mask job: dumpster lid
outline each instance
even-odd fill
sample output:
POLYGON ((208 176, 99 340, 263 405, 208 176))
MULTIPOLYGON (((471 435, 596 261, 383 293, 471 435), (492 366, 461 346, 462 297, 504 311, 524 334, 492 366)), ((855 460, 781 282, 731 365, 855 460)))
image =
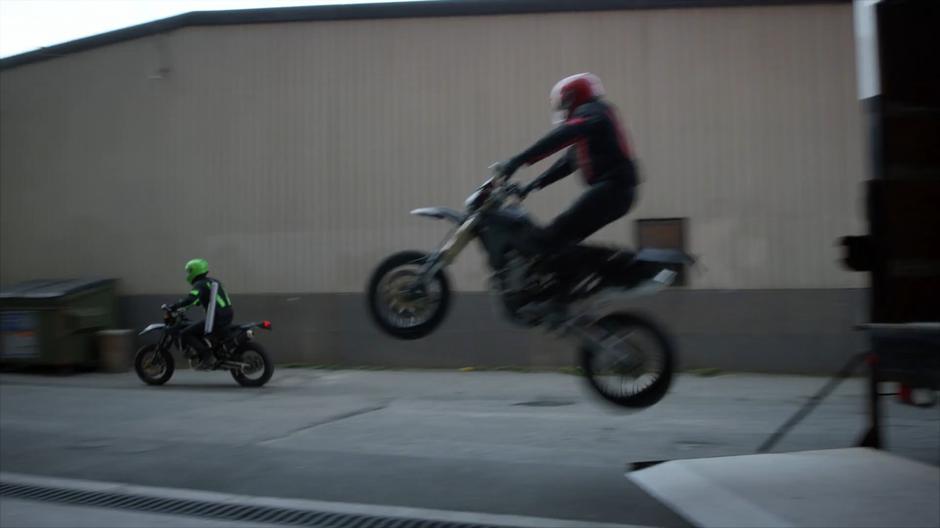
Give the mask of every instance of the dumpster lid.
POLYGON ((0 293, 0 299, 45 299, 62 297, 113 283, 116 279, 36 279, 17 284, 3 289, 0 293))

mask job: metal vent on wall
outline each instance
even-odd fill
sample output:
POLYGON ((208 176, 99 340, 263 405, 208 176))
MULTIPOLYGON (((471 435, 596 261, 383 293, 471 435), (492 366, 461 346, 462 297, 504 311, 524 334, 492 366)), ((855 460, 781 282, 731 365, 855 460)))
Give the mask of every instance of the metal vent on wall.
POLYGON ((513 528, 507 525, 474 524, 461 522, 354 514, 252 505, 157 497, 142 495, 102 491, 86 491, 63 488, 18 484, 2 482, 0 486, 0 497, 57 503, 69 505, 130 510, 155 514, 180 515, 238 522, 296 526, 309 526, 330 528, 513 528))

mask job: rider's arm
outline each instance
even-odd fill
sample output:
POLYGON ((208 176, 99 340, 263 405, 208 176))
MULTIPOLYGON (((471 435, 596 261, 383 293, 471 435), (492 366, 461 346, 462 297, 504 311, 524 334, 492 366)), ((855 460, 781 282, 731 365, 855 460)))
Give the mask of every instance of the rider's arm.
POLYGON ((198 304, 200 297, 200 292, 198 288, 194 288, 185 296, 169 307, 172 312, 180 309, 188 309, 198 304))
POLYGON ((594 132, 597 128, 603 126, 604 114, 596 111, 586 104, 575 111, 575 114, 561 125, 557 127, 529 148, 510 160, 508 164, 513 170, 524 165, 531 165, 564 148, 570 146, 594 132))
POLYGON ((169 308, 174 311, 181 309, 187 310, 192 307, 201 304, 204 306, 208 306, 209 289, 207 280, 199 280, 194 284, 190 292, 169 308))
POLYGON ((530 190, 541 189, 571 174, 576 168, 576 164, 574 159, 573 152, 570 150, 560 157, 554 164, 538 177, 531 182, 528 187, 530 190))

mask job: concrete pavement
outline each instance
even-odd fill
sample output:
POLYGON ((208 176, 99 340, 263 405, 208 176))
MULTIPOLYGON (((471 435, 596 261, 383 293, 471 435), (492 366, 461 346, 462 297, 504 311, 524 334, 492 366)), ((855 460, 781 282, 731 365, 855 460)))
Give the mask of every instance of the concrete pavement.
MULTIPOLYGON (((670 394, 661 403, 645 411, 629 415, 602 403, 585 390, 581 378, 561 374, 419 371, 322 371, 290 369, 279 371, 269 386, 259 390, 238 388, 226 374, 181 371, 164 387, 145 387, 132 375, 91 374, 69 377, 0 375, 0 469, 10 472, 263 496, 638 525, 687 526, 686 522, 622 475, 628 462, 749 454, 826 380, 819 378, 741 375, 710 377, 681 376, 670 394)), ((863 382, 851 379, 777 447, 779 452, 852 446, 861 432, 864 415, 863 382)), ((888 401, 888 449, 905 456, 940 466, 936 447, 940 423, 936 412, 899 406, 888 401)))

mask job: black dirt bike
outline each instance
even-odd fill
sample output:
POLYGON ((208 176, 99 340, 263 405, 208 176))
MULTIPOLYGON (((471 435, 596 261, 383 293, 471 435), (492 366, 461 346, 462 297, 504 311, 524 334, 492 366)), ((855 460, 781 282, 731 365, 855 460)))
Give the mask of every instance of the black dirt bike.
POLYGON ((641 408, 655 404, 666 394, 672 379, 675 360, 674 345, 668 335, 651 320, 638 314, 605 310, 609 301, 656 292, 672 283, 678 266, 695 263, 693 258, 681 251, 668 249, 642 249, 638 251, 581 244, 560 252, 547 251, 542 230, 533 223, 521 204, 524 193, 493 167, 495 173, 466 200, 466 213, 442 207, 416 209, 412 214, 450 221, 456 226, 440 248, 434 252, 402 251, 382 261, 369 279, 367 297, 370 314, 382 330, 399 339, 418 339, 431 333, 444 319, 450 300, 449 280, 444 270, 473 239, 479 239, 492 271, 491 286, 510 321, 523 326, 545 328, 576 340, 580 349, 580 365, 590 386, 606 400, 622 407, 641 408))
POLYGON ((157 331, 161 332, 159 341, 145 346, 138 350, 135 359, 135 370, 140 379, 150 385, 162 385, 172 377, 175 369, 174 359, 171 350, 175 349, 181 351, 188 360, 191 368, 195 370, 228 370, 232 376, 240 385, 248 387, 261 387, 270 380, 274 371, 274 366, 264 348, 254 340, 254 329, 271 330, 271 322, 265 321, 232 325, 200 339, 205 339, 212 353, 214 361, 210 367, 202 365, 197 351, 179 335, 190 322, 183 312, 164 309, 164 323, 151 324, 138 334, 143 335, 157 331))

